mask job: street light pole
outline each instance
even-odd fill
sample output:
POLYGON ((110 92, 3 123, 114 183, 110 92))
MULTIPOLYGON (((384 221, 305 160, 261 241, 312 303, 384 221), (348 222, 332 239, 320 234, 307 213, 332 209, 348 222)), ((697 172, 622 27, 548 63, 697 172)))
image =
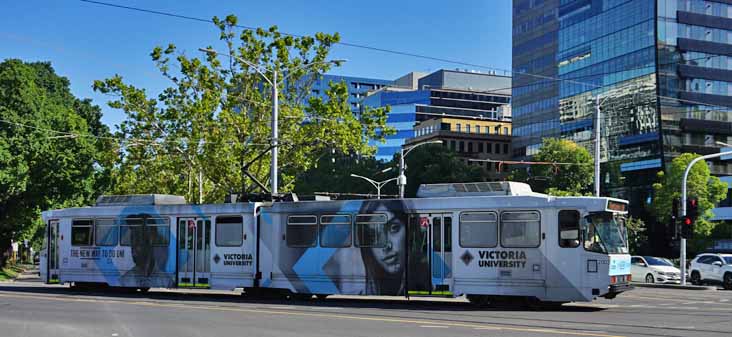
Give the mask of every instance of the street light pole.
POLYGON ((442 143, 442 140, 436 140, 434 141, 424 142, 416 144, 406 148, 406 152, 404 146, 400 150, 399 175, 397 178, 397 183, 399 187, 399 194, 400 198, 404 198, 405 187, 407 183, 407 179, 405 173, 406 168, 404 158, 410 151, 419 146, 427 144, 433 144, 442 143))
MULTIPOLYGON (((692 167, 698 162, 704 160, 723 156, 732 155, 732 151, 728 151, 724 152, 716 153, 699 157, 692 160, 685 169, 682 180, 681 203, 681 218, 685 217, 687 214, 687 181, 688 175, 692 167)), ((681 281, 681 285, 686 285, 686 239, 680 236, 680 261, 681 281)), ((725 143, 717 142, 719 144, 726 145, 725 143)))
POLYGON ((377 199, 380 199, 381 195, 381 188, 385 185, 390 182, 398 179, 398 177, 391 178, 383 181, 376 181, 372 179, 362 176, 354 174, 350 174, 351 177, 354 177, 363 179, 367 181, 373 185, 377 190, 377 199))
POLYGON ((600 154, 601 148, 600 144, 601 140, 600 136, 601 118, 600 120, 601 113, 600 104, 601 106, 600 95, 596 96, 595 136, 595 155, 594 161, 595 175, 594 179, 595 195, 596 197, 600 197, 600 158, 600 154))

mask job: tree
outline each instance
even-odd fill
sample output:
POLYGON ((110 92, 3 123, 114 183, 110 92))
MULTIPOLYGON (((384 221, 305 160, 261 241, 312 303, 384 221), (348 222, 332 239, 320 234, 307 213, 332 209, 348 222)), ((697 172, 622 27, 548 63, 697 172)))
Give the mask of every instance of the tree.
POLYGON ((326 92, 327 99, 310 98, 310 85, 315 77, 329 70, 331 65, 326 62, 331 46, 339 40, 339 35, 318 33, 313 36, 296 37, 280 33, 275 25, 267 29, 246 30, 236 34, 237 17, 230 15, 223 20, 214 16, 213 21, 220 31, 219 38, 232 58, 206 52, 203 59, 188 56, 173 45, 153 48, 151 56, 162 75, 172 84, 155 98, 149 97, 145 90, 125 83, 120 75, 93 83, 96 91, 116 96, 108 105, 123 110, 127 117, 120 126, 119 136, 125 141, 114 176, 115 193, 169 193, 187 196, 189 200, 197 200, 199 182, 203 186, 204 202, 221 201, 224 195, 232 191, 253 192, 257 187, 257 183, 246 175, 248 170, 257 181, 269 186, 269 158, 272 87, 251 67, 240 58, 259 66, 268 78, 273 78, 274 70, 288 79, 278 81, 280 106, 279 129, 281 181, 283 190, 292 190, 295 175, 313 166, 316 158, 315 154, 334 149, 340 153, 368 155, 375 151, 368 144, 369 139, 382 140, 394 130, 385 126, 387 109, 365 109, 357 116, 352 113, 345 84, 333 82, 326 92))
MULTIPOLYGON (((405 189, 405 197, 415 197, 420 184, 448 183, 471 182, 483 181, 486 173, 482 168, 476 165, 468 165, 462 159, 458 158, 455 152, 439 144, 430 144, 421 146, 411 151, 405 158, 405 163, 407 167, 406 174, 408 184, 405 189)), ((399 158, 397 153, 393 158, 394 167, 398 167, 399 158)))
POLYGON ((533 157, 533 161, 553 163, 559 163, 555 165, 531 165, 530 170, 530 175, 526 175, 525 170, 515 171, 514 177, 529 182, 534 190, 558 196, 583 195, 590 192, 589 188, 593 180, 594 169, 592 165, 593 159, 589 152, 584 148, 569 140, 551 138, 543 139, 543 143, 538 153, 533 157))
MULTIPOLYGON (((349 156, 335 153, 328 153, 321 156, 316 165, 296 177, 295 190, 298 194, 312 195, 318 192, 329 192, 363 194, 376 194, 375 188, 369 183, 360 178, 350 177, 351 173, 371 178, 378 181, 388 179, 397 175, 399 171, 390 163, 381 162, 372 157, 349 156), (382 174, 380 172, 389 167, 393 168, 382 174)), ((382 194, 396 194, 396 182, 392 181, 382 188, 382 194)))
MULTIPOLYGON (((697 198, 699 203, 699 217, 695 223, 695 235, 708 236, 716 225, 708 219, 712 216, 711 210, 718 202, 726 198, 727 190, 727 184, 711 174, 709 168, 703 160, 694 165, 689 173, 687 183, 687 198, 697 198)), ((660 223, 669 223, 671 216, 673 199, 681 197, 681 186, 684 171, 691 161, 700 156, 692 153, 684 153, 674 159, 664 172, 660 171, 657 175, 659 182, 653 184, 654 195, 652 211, 660 223)))
POLYGON ((645 246, 648 241, 646 230, 647 230, 645 223, 640 218, 629 217, 626 221, 625 225, 628 232, 628 243, 631 255, 640 255, 646 247, 645 246))
POLYGON ((6 251, 11 239, 22 240, 42 237, 43 224, 39 217, 41 211, 54 208, 84 205, 92 201, 108 182, 109 153, 113 153, 113 144, 109 140, 109 130, 100 121, 101 111, 88 100, 77 99, 70 92, 68 79, 57 75, 49 63, 27 63, 12 59, 0 62, 0 251, 6 251))

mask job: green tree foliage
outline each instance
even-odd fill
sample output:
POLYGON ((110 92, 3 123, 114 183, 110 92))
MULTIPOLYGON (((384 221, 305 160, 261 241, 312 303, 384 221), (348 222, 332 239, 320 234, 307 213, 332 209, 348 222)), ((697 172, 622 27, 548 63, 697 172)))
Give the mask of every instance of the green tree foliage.
POLYGON ((120 126, 119 136, 125 140, 114 176, 114 185, 116 193, 168 193, 184 195, 190 200, 196 200, 199 173, 203 178, 204 202, 220 201, 226 193, 233 191, 255 192, 256 186, 244 173, 243 167, 250 162, 256 162, 249 170, 260 181, 269 186, 269 155, 253 160, 272 143, 270 133, 272 86, 241 58, 258 66, 270 80, 276 71, 280 79, 285 75, 288 79, 278 81, 280 107, 279 122, 280 183, 283 191, 292 189, 295 175, 314 166, 317 155, 333 148, 340 153, 370 155, 375 150, 367 144, 369 139, 381 140, 394 130, 385 126, 387 109, 365 109, 356 117, 351 111, 346 84, 333 82, 325 94, 328 99, 310 98, 310 86, 315 76, 328 71, 332 65, 326 62, 331 46, 339 40, 339 35, 318 33, 313 36, 294 37, 280 33, 277 28, 236 31, 237 18, 231 15, 222 20, 214 16, 213 21, 220 31, 221 49, 235 58, 205 52, 202 59, 180 51, 173 45, 153 48, 151 56, 162 75, 169 80, 170 86, 156 97, 149 96, 145 90, 124 82, 120 75, 94 83, 95 90, 116 97, 108 104, 126 113, 126 119, 120 126))
MULTIPOLYGON (((448 183, 459 182, 472 182, 483 181, 486 173, 482 168, 476 165, 468 165, 461 159, 457 157, 456 153, 448 148, 438 144, 422 145, 410 152, 405 158, 407 168, 406 173, 407 181, 407 185, 405 189, 405 197, 415 197, 420 184, 448 183)), ((398 153, 393 160, 393 167, 398 167, 399 157, 398 153)))
POLYGON ((97 191, 103 190, 108 181, 105 167, 109 166, 113 145, 108 139, 95 137, 109 137, 109 130, 100 121, 101 111, 88 100, 77 99, 70 92, 68 79, 57 75, 49 63, 27 63, 11 59, 0 63, 0 145, 0 252, 7 248, 11 238, 19 240, 42 236, 40 216, 41 211, 54 208, 76 206, 87 204, 96 197, 97 191))
POLYGON ((626 228, 628 232, 628 243, 631 255, 637 255, 642 254, 648 241, 648 237, 646 231, 647 229, 645 223, 640 218, 629 217, 626 221, 626 228))
MULTIPOLYGON (((687 197, 692 198, 696 197, 699 202, 699 217, 695 224, 695 235, 709 236, 716 224, 708 220, 712 216, 711 209, 720 201, 726 197, 727 187, 726 183, 711 175, 709 168, 704 161, 700 161, 692 167, 687 180, 687 197)), ((652 210, 659 222, 668 223, 671 217, 673 198, 681 198, 681 186, 684 171, 691 161, 700 155, 690 153, 684 153, 673 160, 665 172, 658 172, 658 182, 653 185, 655 196, 653 200, 652 210)))
POLYGON ((569 140, 550 138, 546 138, 543 143, 538 153, 533 157, 533 161, 556 163, 571 163, 572 165, 561 164, 553 165, 532 165, 528 175, 525 170, 516 170, 513 175, 516 180, 528 182, 535 191, 546 193, 559 196, 584 195, 590 192, 590 188, 594 178, 593 158, 586 149, 569 140))
MULTIPOLYGON (((300 174, 296 177, 295 190, 299 195, 312 195, 318 192, 351 193, 356 194, 376 194, 376 189, 369 183, 360 178, 350 177, 354 174, 370 178, 380 182, 396 176, 399 172, 392 163, 381 162, 372 157, 345 156, 328 152, 321 156, 315 166, 300 174), (379 172, 389 167, 393 168, 383 174, 379 172)), ((382 187, 382 194, 396 194, 396 183, 393 181, 382 187)))

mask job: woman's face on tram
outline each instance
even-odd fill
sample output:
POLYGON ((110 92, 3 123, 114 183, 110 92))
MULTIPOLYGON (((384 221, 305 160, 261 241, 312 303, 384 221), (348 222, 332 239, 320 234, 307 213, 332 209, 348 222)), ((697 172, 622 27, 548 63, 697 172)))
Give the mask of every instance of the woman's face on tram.
POLYGON ((385 241, 383 247, 372 247, 371 252, 374 257, 374 259, 385 272, 391 274, 397 274, 402 272, 405 264, 404 258, 405 256, 405 225, 393 214, 383 207, 379 207, 377 213, 386 213, 389 220, 382 228, 385 241))

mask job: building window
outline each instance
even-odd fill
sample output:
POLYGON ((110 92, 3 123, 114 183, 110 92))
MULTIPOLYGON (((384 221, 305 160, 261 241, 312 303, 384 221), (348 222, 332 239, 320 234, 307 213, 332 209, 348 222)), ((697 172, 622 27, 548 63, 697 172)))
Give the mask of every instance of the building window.
POLYGON ((479 142, 478 145, 478 151, 476 152, 482 153, 484 150, 484 144, 481 142, 479 142))
POLYGON ((480 134, 481 128, 480 130, 480 125, 476 125, 475 128, 475 132, 476 134, 480 134))
POLYGON ((215 224, 216 233, 215 242, 217 247, 240 247, 243 243, 243 218, 240 216, 220 216, 216 218, 216 226, 215 224))
POLYGON ((472 142, 468 142, 468 153, 472 153, 473 151, 473 144, 472 142))
POLYGON ((503 146, 503 150, 504 154, 509 154, 509 148, 508 143, 504 143, 503 146))
POLYGON ((90 220, 73 220, 71 230, 71 242, 72 246, 92 246, 92 234, 93 220, 89 219, 90 220))
POLYGON ((456 132, 461 132, 461 125, 462 124, 458 123, 456 125, 456 132))
POLYGON ((504 135, 509 135, 509 131, 508 127, 504 127, 504 135))
POLYGON ((492 143, 488 142, 486 144, 486 152, 490 154, 490 153, 494 152, 492 151, 493 147, 492 143))
POLYGON ((495 143, 494 146, 495 144, 495 148, 494 150, 495 154, 499 154, 501 153, 500 149, 500 145, 502 144, 498 143, 495 143))
POLYGON ((464 141, 459 141, 459 148, 458 152, 464 152, 464 141))
POLYGON ((450 149, 454 151, 456 150, 456 141, 452 140, 450 142, 450 149))
POLYGON ((471 133, 471 125, 467 124, 466 125, 466 133, 471 133))

